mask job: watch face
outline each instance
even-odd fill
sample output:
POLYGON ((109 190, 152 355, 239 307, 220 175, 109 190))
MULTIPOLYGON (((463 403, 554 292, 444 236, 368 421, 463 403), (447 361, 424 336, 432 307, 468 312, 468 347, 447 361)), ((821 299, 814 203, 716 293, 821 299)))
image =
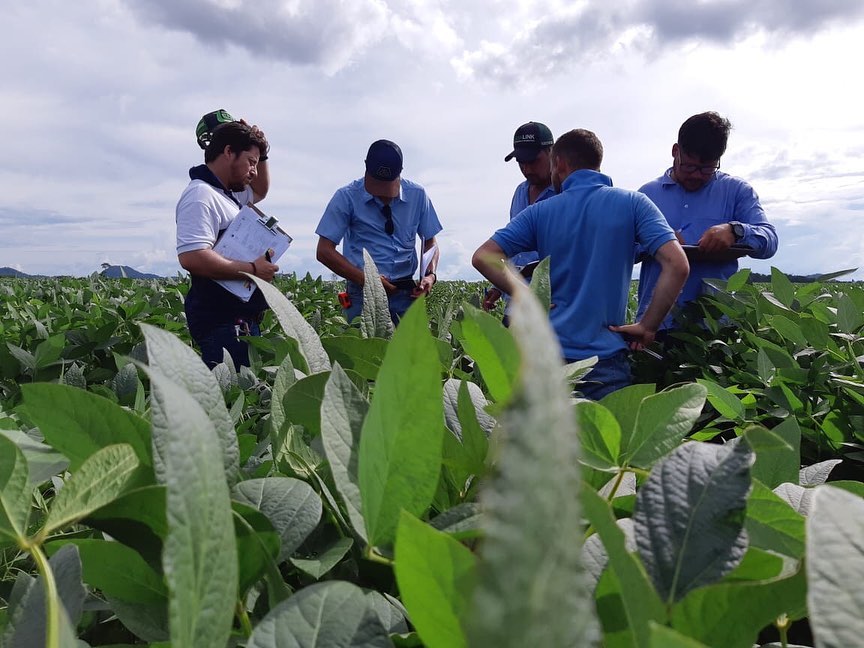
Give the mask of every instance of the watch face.
POLYGON ((732 230, 736 240, 741 240, 744 236, 744 229, 742 224, 736 222, 732 224, 732 230))

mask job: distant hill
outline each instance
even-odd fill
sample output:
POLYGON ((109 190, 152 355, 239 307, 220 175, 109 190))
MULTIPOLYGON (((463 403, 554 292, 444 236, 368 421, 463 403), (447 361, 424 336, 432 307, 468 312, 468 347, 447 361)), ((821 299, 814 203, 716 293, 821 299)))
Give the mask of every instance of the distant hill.
POLYGON ((109 278, 151 279, 156 279, 163 278, 158 275, 147 273, 143 273, 129 266, 121 265, 118 266, 103 264, 103 269, 99 274, 104 277, 109 278))
POLYGON ((7 267, 0 267, 0 277, 7 277, 28 278, 32 276, 22 272, 21 272, 13 268, 7 267))

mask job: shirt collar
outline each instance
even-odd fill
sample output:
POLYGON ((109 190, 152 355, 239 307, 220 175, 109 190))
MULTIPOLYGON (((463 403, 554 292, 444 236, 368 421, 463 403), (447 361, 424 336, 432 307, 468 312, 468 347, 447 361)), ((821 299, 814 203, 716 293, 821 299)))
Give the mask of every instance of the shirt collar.
POLYGON ((589 185, 598 185, 613 186, 612 178, 598 171, 587 169, 581 169, 571 173, 562 183, 562 192, 571 187, 578 185, 584 186, 589 185))
MULTIPOLYGON (((359 181, 364 194, 364 202, 369 203, 374 203, 379 206, 383 206, 383 202, 365 190, 365 184, 362 177, 359 181)), ((391 199, 391 205, 393 201, 400 201, 404 202, 402 183, 400 178, 399 191, 399 195, 391 199)))

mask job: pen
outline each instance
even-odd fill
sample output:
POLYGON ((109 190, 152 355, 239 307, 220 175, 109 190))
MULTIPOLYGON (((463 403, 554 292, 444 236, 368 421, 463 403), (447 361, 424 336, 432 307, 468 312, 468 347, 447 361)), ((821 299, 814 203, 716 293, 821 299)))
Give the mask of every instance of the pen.
POLYGON ((691 224, 691 222, 687 222, 689 223, 686 223, 675 232, 680 233, 681 233, 687 229, 691 224))
POLYGON ((271 262, 272 260, 271 254, 271 250, 269 249, 265 251, 265 259, 267 262, 271 262))

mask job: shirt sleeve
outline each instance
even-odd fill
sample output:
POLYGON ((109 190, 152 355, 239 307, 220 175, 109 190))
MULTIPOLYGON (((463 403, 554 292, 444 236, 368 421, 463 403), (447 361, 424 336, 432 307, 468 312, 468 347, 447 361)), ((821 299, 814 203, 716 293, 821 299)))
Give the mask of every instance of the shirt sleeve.
POLYGON ((420 213, 418 233, 424 240, 430 239, 438 234, 443 228, 441 225, 434 207, 425 190, 421 194, 421 205, 419 205, 420 213))
POLYGON ((667 222, 662 213, 648 197, 640 193, 634 193, 633 198, 635 202, 634 207, 636 214, 636 236, 637 242, 636 253, 646 253, 653 257, 659 248, 666 243, 676 239, 674 232, 667 222))
POLYGON ((219 230, 219 218, 213 211, 212 207, 205 202, 198 200, 188 200, 178 204, 176 211, 176 241, 178 254, 193 251, 212 248, 217 239, 219 230))
POLYGON ((536 219, 537 207, 543 203, 536 203, 523 210, 504 227, 493 233, 491 239, 500 246, 507 257, 511 257, 520 252, 537 250, 536 219))
POLYGON ((338 245, 341 241, 348 229, 350 223, 352 210, 351 203, 346 191, 340 189, 333 196, 327 206, 316 230, 316 234, 325 238, 338 245))
POLYGON ((736 194, 734 213, 734 220, 741 222, 744 228, 744 236, 740 243, 755 249, 751 257, 765 259, 772 257, 776 252, 778 245, 778 239, 775 227, 768 222, 758 196, 755 191, 747 182, 741 181, 736 194))

